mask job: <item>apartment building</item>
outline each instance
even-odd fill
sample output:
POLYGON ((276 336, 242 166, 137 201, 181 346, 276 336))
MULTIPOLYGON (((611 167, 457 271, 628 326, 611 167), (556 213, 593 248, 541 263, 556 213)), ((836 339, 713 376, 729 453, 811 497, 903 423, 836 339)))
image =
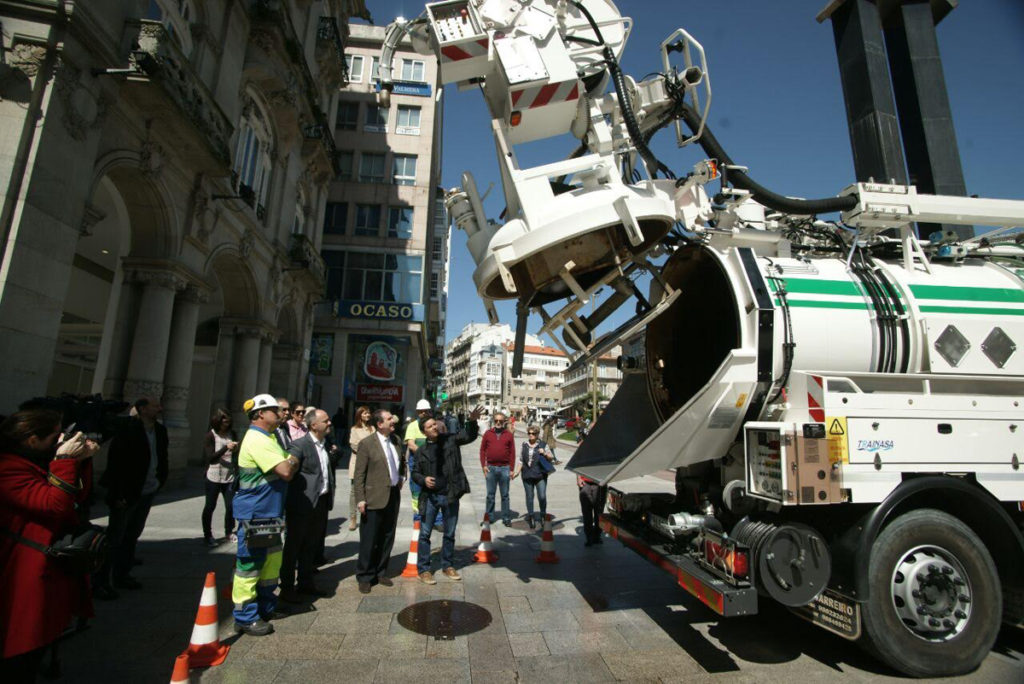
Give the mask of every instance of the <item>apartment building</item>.
POLYGON ((524 345, 522 372, 519 377, 512 377, 512 365, 514 349, 514 343, 506 343, 503 356, 503 392, 502 401, 511 413, 522 419, 534 420, 539 416, 556 412, 561 407, 563 374, 569 365, 569 359, 559 348, 534 345, 524 345))

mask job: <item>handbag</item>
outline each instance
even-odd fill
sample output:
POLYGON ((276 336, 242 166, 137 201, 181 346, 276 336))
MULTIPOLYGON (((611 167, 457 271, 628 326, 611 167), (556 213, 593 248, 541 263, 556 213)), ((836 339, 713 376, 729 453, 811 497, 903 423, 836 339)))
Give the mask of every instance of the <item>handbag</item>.
POLYGON ((63 535, 47 546, 28 539, 12 531, 5 529, 1 530, 19 543, 36 550, 52 558, 66 570, 74 574, 89 574, 97 572, 105 562, 109 547, 108 537, 104 528, 87 523, 63 535))
POLYGON ((285 529, 285 522, 283 518, 270 518, 264 519, 240 520, 245 544, 248 548, 268 548, 282 544, 282 535, 285 529))
POLYGON ((545 474, 549 474, 555 472, 556 470, 555 466, 552 463, 546 456, 542 454, 538 454, 539 458, 539 462, 542 470, 545 474))

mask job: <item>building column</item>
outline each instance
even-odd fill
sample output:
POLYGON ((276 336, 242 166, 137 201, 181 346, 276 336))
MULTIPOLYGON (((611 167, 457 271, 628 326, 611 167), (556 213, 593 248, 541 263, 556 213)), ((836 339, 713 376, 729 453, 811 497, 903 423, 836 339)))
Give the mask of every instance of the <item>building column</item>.
POLYGON ((103 397, 121 401, 124 397, 124 385, 131 352, 132 338, 138 313, 141 296, 141 287, 136 283, 129 281, 127 272, 123 278, 115 321, 106 323, 113 326, 112 335, 106 369, 106 376, 102 389, 103 397))
POLYGON ((257 392, 270 392, 270 379, 275 339, 271 333, 265 333, 260 340, 259 358, 256 384, 257 392))
POLYGON ((217 408, 222 408, 230 412, 239 410, 241 406, 235 407, 230 405, 231 396, 230 391, 232 386, 235 339, 235 329, 233 325, 226 323, 222 318, 220 326, 211 399, 210 413, 217 408))
POLYGON ((180 292, 175 300, 164 381, 164 425, 184 428, 188 428, 187 411, 197 324, 200 304, 208 301, 208 293, 191 284, 180 292))
POLYGON ((229 411, 233 414, 236 425, 243 426, 248 425, 248 420, 242 409, 243 403, 257 393, 257 377, 260 354, 260 338, 263 330, 256 326, 236 328, 235 341, 232 390, 230 397, 229 411))
POLYGON ((135 327, 127 376, 124 387, 124 398, 130 402, 145 396, 161 397, 163 393, 165 368, 167 357, 176 292, 184 287, 184 280, 170 272, 140 272, 135 278, 144 284, 138 317, 135 327))

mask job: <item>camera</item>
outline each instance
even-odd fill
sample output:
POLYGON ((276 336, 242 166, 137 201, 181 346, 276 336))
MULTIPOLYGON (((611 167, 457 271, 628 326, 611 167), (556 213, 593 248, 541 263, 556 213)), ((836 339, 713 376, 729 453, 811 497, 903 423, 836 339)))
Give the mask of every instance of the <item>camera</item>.
POLYGON ((68 394, 64 394, 58 397, 37 397, 22 403, 18 408, 22 410, 35 409, 46 409, 56 411, 62 414, 62 430, 65 434, 65 438, 69 438, 79 431, 83 432, 88 439, 101 443, 111 439, 119 430, 128 418, 120 416, 130 405, 126 402, 111 400, 104 400, 100 394, 79 396, 68 394))

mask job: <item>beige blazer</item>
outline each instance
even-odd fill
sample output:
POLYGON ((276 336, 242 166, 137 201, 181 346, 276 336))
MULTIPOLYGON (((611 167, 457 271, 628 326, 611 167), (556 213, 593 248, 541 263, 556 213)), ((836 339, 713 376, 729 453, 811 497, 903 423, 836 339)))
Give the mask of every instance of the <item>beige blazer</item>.
POLYGON ((350 481, 354 479, 356 456, 359 443, 369 435, 372 435, 376 432, 372 426, 359 427, 353 426, 350 430, 349 442, 350 450, 350 455, 348 471, 348 477, 350 481))
MULTIPOLYGON (((359 442, 356 453, 353 486, 357 503, 365 500, 367 509, 381 509, 386 508, 390 494, 390 474, 385 453, 375 432, 359 442)), ((393 439, 392 441, 398 461, 398 472, 400 479, 406 478, 406 463, 402 456, 403 450, 393 439)))

